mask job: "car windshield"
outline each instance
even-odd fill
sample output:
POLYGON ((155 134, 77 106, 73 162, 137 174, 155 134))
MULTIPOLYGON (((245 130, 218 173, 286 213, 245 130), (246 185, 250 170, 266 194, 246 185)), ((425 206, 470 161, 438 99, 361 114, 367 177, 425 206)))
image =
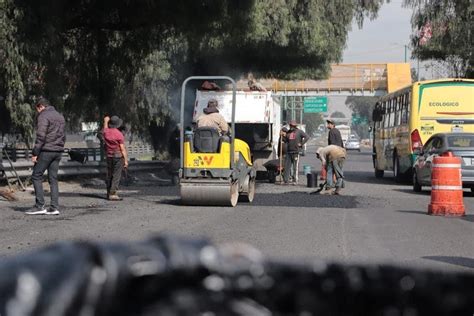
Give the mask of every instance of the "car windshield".
POLYGON ((474 135, 457 135, 453 136, 448 136, 447 138, 449 147, 474 147, 474 135))

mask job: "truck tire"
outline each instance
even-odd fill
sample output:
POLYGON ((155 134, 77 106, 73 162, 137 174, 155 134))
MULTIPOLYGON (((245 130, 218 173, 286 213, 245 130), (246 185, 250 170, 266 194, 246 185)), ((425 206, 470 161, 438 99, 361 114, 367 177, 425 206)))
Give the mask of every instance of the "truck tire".
POLYGON ((400 173, 400 165, 398 156, 395 154, 393 158, 393 172, 394 178, 397 183, 399 183, 403 182, 404 179, 403 174, 400 173))
POLYGON ((413 170, 413 191, 416 192, 421 192, 422 190, 422 185, 419 183, 417 178, 417 174, 415 170, 413 170))
POLYGON ((255 194, 256 182, 254 177, 251 178, 246 179, 246 181, 248 181, 247 185, 246 192, 242 192, 239 196, 239 201, 251 203, 254 199, 255 194))
POLYGON ((383 178, 384 174, 384 170, 379 170, 377 167, 377 158, 374 158, 374 167, 375 177, 378 178, 383 178))
POLYGON ((178 175, 174 175, 174 173, 171 178, 171 182, 173 186, 179 185, 180 181, 180 179, 178 175))

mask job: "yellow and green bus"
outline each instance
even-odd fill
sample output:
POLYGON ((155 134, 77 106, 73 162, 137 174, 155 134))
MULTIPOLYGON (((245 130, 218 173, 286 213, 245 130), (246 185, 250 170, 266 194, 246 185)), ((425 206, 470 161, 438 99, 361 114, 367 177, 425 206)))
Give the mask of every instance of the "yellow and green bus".
POLYGON ((440 79, 435 80, 416 82, 406 87, 381 97, 373 112, 373 161, 376 178, 382 178, 385 170, 393 171, 395 180, 400 181, 411 178, 412 168, 416 155, 430 136, 442 132, 474 132, 474 79, 440 79))

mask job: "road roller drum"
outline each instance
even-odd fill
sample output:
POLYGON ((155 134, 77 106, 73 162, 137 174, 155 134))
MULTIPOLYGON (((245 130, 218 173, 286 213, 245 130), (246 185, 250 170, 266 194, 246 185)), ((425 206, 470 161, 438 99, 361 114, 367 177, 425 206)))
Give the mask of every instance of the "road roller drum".
POLYGON ((228 181, 214 181, 193 180, 189 181, 181 182, 180 187, 180 191, 182 203, 186 205, 211 205, 234 206, 237 204, 239 195, 237 183, 231 183, 228 181))

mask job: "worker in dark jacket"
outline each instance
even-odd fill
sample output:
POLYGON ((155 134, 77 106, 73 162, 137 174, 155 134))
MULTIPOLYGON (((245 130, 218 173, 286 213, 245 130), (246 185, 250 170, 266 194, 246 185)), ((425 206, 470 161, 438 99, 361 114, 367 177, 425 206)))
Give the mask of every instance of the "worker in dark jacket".
POLYGON ((59 192, 57 176, 61 157, 64 150, 65 138, 65 118, 44 98, 40 98, 35 106, 37 112, 36 139, 34 147, 32 151, 32 161, 34 164, 32 175, 32 180, 35 192, 36 201, 34 207, 25 213, 29 215, 58 215, 59 199, 59 192), (45 207, 44 193, 42 184, 43 178, 43 174, 48 169, 48 178, 50 186, 51 198, 51 203, 49 208, 45 207))
POLYGON ((288 184, 291 178, 293 184, 298 184, 298 167, 299 155, 301 150, 303 146, 309 139, 308 135, 303 131, 297 128, 297 124, 295 120, 291 120, 289 123, 290 127, 286 134, 284 138, 284 142, 286 143, 287 151, 285 159, 285 165, 283 177, 285 184, 288 184))
POLYGON ((335 127, 335 125, 334 121, 330 120, 326 120, 327 124, 327 128, 329 129, 328 140, 328 146, 331 145, 335 145, 344 148, 344 146, 341 135, 340 131, 335 127))

